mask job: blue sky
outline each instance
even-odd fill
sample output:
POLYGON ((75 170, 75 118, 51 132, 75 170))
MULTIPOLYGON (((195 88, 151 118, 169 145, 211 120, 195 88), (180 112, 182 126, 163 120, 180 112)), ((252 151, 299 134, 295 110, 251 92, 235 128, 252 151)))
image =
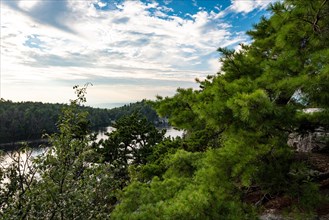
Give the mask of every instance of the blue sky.
POLYGON ((88 105, 100 107, 110 107, 112 103, 127 103, 145 99, 154 99, 156 95, 169 96, 173 95, 178 87, 185 88, 189 87, 197 88, 194 78, 202 78, 216 73, 220 68, 219 55, 215 50, 219 47, 227 47, 239 50, 239 43, 251 43, 245 32, 258 22, 261 16, 268 16, 267 7, 273 0, 125 0, 1 0, 1 75, 0 82, 1 98, 19 101, 66 102, 74 97, 72 86, 89 82, 93 84, 88 90, 88 105))

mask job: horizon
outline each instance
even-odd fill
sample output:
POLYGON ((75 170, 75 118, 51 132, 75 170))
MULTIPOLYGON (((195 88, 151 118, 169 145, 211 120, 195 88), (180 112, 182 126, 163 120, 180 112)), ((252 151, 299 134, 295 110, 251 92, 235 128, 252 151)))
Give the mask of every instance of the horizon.
POLYGON ((237 0, 209 1, 194 0, 190 1, 172 0, 136 0, 132 1, 90 0, 83 1, 69 0, 48 1, 34 0, 1 0, 1 58, 0 81, 0 98, 16 102, 29 101, 52 103, 66 103, 75 96, 72 86, 92 83, 87 92, 87 105, 94 107, 119 103, 131 103, 145 99, 155 100, 156 95, 171 96, 175 94, 177 88, 198 88, 195 78, 203 79, 208 75, 214 75, 220 70, 219 55, 216 49, 222 47, 239 50, 239 44, 251 44, 251 39, 246 35, 246 31, 252 29, 252 25, 257 23, 262 16, 270 16, 266 8, 276 0, 237 0))
MULTIPOLYGON (((106 109, 112 109, 122 107, 126 105, 128 105, 140 102, 144 100, 146 99, 144 99, 142 100, 138 100, 134 102, 130 102, 106 103, 100 103, 92 106, 87 103, 83 104, 82 106, 95 108, 106 109)), ((68 105, 69 105, 69 101, 65 102, 51 102, 33 101, 28 100, 26 101, 15 101, 8 99, 0 98, 0 103, 3 102, 21 103, 34 103, 51 104, 68 105)))

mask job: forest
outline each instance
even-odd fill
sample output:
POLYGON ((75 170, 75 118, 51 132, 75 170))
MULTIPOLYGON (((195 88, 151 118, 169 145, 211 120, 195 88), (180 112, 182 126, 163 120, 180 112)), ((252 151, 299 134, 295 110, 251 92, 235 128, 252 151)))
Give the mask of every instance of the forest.
POLYGON ((172 125, 185 131, 184 137, 168 138, 141 114, 135 113, 118 118, 113 125, 116 130, 108 134, 106 139, 97 142, 84 126, 89 123, 88 113, 81 107, 86 101, 86 87, 75 86, 77 98, 63 108, 57 123, 57 131, 49 136, 51 147, 41 156, 34 157, 28 147, 9 155, 13 162, 7 166, 2 166, 0 170, 0 218, 5 219, 196 219, 221 219, 225 220, 256 219, 326 219, 329 214, 329 30, 329 0, 304 1, 300 0, 287 0, 270 5, 271 16, 263 19, 248 32, 252 40, 251 44, 241 45, 242 49, 237 51, 219 47, 221 71, 204 80, 196 79, 200 89, 178 89, 173 97, 158 97, 152 104, 161 117, 167 117, 172 125), (320 132, 320 145, 310 149, 301 148, 303 137, 320 132), (298 137, 296 144, 290 144, 292 136, 298 137), (21 160, 22 156, 31 160, 21 160))
MULTIPOLYGON (((36 102, 13 102, 9 100, 0 99, 0 143, 9 143, 21 141, 36 140, 40 139, 43 135, 58 132, 57 126, 57 122, 63 108, 68 106, 64 104, 56 104, 36 102)), ((132 114, 132 113, 137 112, 145 116, 148 120, 153 122, 156 125, 160 125, 161 121, 154 109, 144 100, 144 101, 134 103, 111 109, 106 109, 94 108, 86 106, 80 106, 81 110, 88 112, 88 121, 89 119, 88 128, 92 131, 96 131, 101 128, 111 125, 112 122, 123 116, 132 114)))

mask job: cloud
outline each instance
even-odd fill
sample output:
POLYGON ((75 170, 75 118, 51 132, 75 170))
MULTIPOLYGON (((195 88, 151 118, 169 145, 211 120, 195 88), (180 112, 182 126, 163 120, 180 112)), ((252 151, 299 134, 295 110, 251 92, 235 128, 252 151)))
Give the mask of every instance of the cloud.
POLYGON ((231 0, 231 4, 230 9, 231 10, 237 13, 248 13, 255 10, 266 9, 269 5, 278 0, 231 0))
POLYGON ((112 19, 112 22, 116 24, 125 24, 131 19, 128 17, 122 17, 118 18, 112 19))
POLYGON ((222 19, 222 11, 215 12, 199 11, 187 17, 181 17, 171 14, 172 9, 154 2, 145 3, 138 1, 126 1, 108 10, 97 9, 109 6, 99 1, 80 1, 72 0, 50 1, 37 1, 29 5, 22 0, 15 3, 11 1, 2 2, 1 28, 2 48, 1 53, 3 64, 1 68, 5 88, 14 88, 12 83, 16 85, 36 82, 40 84, 55 86, 73 84, 77 82, 96 82, 97 86, 113 89, 117 86, 131 89, 137 82, 142 81, 143 93, 152 92, 148 96, 153 96, 162 91, 167 94, 170 86, 172 94, 179 85, 191 87, 196 77, 202 78, 218 70, 216 63, 217 47, 234 47, 240 42, 246 40, 246 36, 240 32, 234 32, 231 25, 222 19))
POLYGON ((174 0, 163 0, 164 4, 168 5, 169 4, 174 0))
POLYGON ((219 71, 222 65, 219 61, 219 59, 213 58, 212 58, 208 60, 208 64, 210 65, 211 69, 213 72, 214 73, 220 72, 219 71))
POLYGON ((101 2, 101 1, 96 4, 101 8, 103 8, 107 6, 107 3, 101 2))
POLYGON ((31 1, 22 0, 18 1, 4 1, 3 5, 6 4, 10 7, 30 17, 39 23, 52 26, 67 32, 73 33, 73 30, 69 26, 65 24, 65 18, 70 15, 71 12, 68 4, 67 0, 51 1, 43 1, 39 0, 31 1))

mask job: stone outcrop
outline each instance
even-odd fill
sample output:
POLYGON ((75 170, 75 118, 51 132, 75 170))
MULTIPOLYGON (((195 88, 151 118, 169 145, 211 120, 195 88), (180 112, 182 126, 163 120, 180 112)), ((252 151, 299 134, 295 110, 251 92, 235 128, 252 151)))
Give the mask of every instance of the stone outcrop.
POLYGON ((273 209, 268 209, 270 210, 265 210, 267 211, 263 213, 259 218, 259 220, 288 220, 286 219, 285 219, 273 209))
POLYGON ((317 152, 322 151, 328 148, 329 138, 329 132, 324 130, 323 128, 319 128, 312 132, 311 132, 304 134, 293 133, 289 135, 288 144, 288 145, 292 147, 298 152, 317 152))
MULTIPOLYGON (((320 189, 321 193, 329 196, 329 132, 322 128, 318 128, 313 132, 303 134, 293 133, 289 135, 288 145, 295 149, 295 159, 298 160, 305 161, 310 169, 309 174, 312 179, 319 184, 320 189)), ((286 215, 282 215, 282 210, 287 207, 293 205, 293 201, 287 198, 278 196, 270 199, 263 204, 265 210, 259 217, 259 219, 264 220, 290 220, 293 219, 286 215)), ((329 220, 329 204, 324 204, 316 210, 315 216, 311 216, 307 219, 314 220, 329 220)))

